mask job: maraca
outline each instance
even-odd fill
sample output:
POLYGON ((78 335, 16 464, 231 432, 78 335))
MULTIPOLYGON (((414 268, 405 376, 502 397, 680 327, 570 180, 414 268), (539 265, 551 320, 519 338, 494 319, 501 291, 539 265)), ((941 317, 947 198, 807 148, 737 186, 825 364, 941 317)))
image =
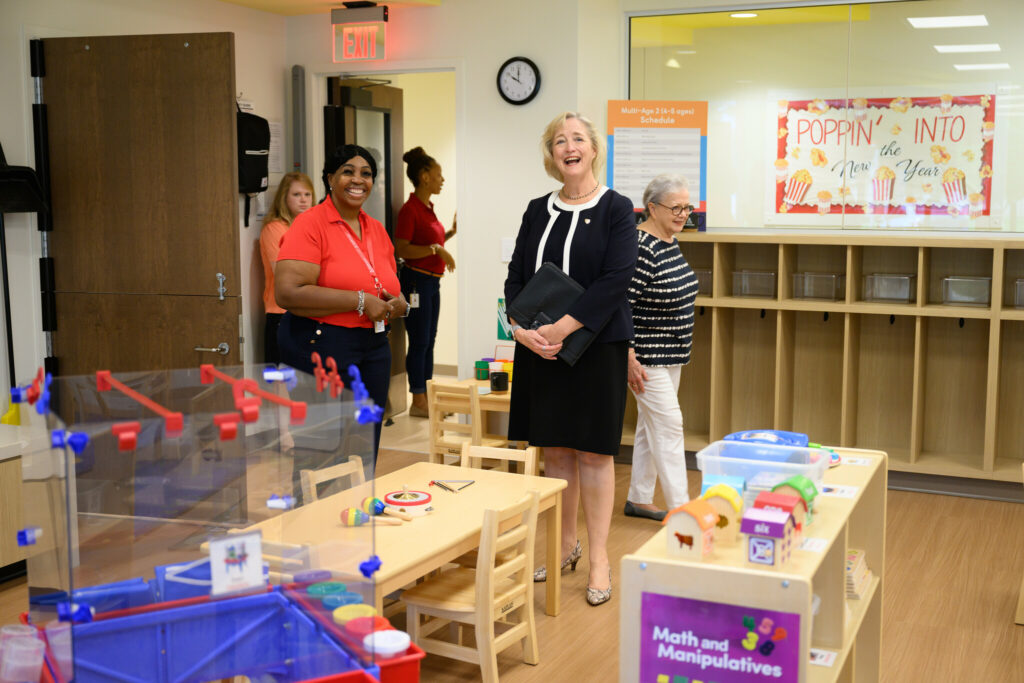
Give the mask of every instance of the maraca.
POLYGON ((413 516, 399 509, 387 505, 378 498, 370 497, 362 499, 361 510, 370 515, 375 515, 388 514, 406 521, 411 521, 413 516))
POLYGON ((398 525, 402 524, 402 520, 379 517, 372 517, 362 510, 355 508, 346 508, 341 511, 340 516, 342 524, 346 526, 360 526, 371 522, 371 520, 381 524, 390 525, 398 525))

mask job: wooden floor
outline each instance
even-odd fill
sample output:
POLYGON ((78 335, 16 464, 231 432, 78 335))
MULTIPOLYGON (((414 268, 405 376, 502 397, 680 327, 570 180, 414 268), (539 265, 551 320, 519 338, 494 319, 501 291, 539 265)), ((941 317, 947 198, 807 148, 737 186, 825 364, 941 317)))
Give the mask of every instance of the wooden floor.
MULTIPOLYGON (((883 610, 882 680, 897 683, 942 681, 1000 683, 1024 683, 1024 626, 1014 626, 1014 612, 1024 567, 1024 505, 907 492, 891 491, 888 497, 887 567, 883 610)), ((562 614, 550 618, 543 612, 544 584, 537 584, 535 603, 542 664, 533 667, 521 663, 521 649, 515 645, 498 658, 502 682, 615 681, 618 668, 618 594, 607 604, 594 608, 585 603, 586 551, 583 562, 563 580, 562 614)), ((621 512, 629 482, 629 466, 616 464, 616 511, 611 528, 610 549, 614 572, 613 585, 618 589, 618 560, 647 540, 659 527, 652 521, 624 517, 621 512)), ((425 421, 402 417, 385 430, 379 472, 393 471, 425 456, 407 448, 425 421)), ((433 683, 480 680, 478 667, 430 655, 423 661, 421 681, 433 683)), ((27 591, 23 578, 0 585, 0 624, 14 622, 26 605, 27 591)), ((688 472, 691 497, 699 493, 700 472, 688 472)), ((538 529, 538 552, 544 552, 543 529, 538 529)), ((404 619, 396 616, 394 624, 401 629, 404 619)))

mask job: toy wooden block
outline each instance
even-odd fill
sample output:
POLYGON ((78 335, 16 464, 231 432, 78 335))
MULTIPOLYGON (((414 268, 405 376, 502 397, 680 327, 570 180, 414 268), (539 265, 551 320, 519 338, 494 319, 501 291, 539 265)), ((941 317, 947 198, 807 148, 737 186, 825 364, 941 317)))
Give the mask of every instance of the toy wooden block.
POLYGON ((810 524, 813 517, 813 513, 814 501, 818 494, 815 484, 808 477, 801 475, 795 475, 772 488, 772 492, 799 496, 804 502, 806 509, 806 517, 805 524, 810 524))
POLYGON ((807 513, 806 505, 803 498, 798 496, 779 492, 760 492, 751 507, 774 510, 780 510, 793 515, 796 535, 801 536, 807 513))
POLYGON ((708 489, 719 484, 724 484, 733 488, 742 497, 746 490, 747 486, 746 481, 743 477, 739 476, 704 474, 702 478, 702 482, 701 497, 704 497, 708 489))
POLYGON ((701 499, 707 501, 715 510, 719 517, 715 530, 715 542, 732 545, 738 540, 739 532, 739 523, 742 515, 743 503, 739 493, 730 485, 723 483, 719 483, 710 487, 702 494, 701 499))
POLYGON ((700 560, 712 551, 714 530, 719 517, 713 506, 705 500, 697 499, 689 502, 670 511, 662 522, 667 528, 668 547, 667 552, 669 556, 700 560))
POLYGON ((740 530, 748 536, 747 558, 749 563, 762 566, 782 567, 789 561, 794 541, 794 523, 792 514, 783 511, 760 508, 751 508, 744 514, 740 530))

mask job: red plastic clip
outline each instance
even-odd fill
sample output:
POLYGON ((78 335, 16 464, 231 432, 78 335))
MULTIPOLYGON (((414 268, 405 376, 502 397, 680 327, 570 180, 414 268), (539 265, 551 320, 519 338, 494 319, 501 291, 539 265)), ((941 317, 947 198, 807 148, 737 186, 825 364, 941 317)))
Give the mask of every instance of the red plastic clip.
POLYGON ((41 394, 45 378, 44 368, 40 367, 35 378, 33 380, 26 393, 27 402, 32 405, 37 401, 41 394))
POLYGON ((291 424, 300 425, 305 421, 307 410, 305 403, 294 401, 260 389, 256 381, 247 378, 237 379, 226 374, 209 364, 205 364, 200 367, 200 374, 202 383, 207 384, 219 379, 231 385, 236 407, 241 413, 243 421, 247 423, 258 421, 259 415, 259 407, 261 403, 261 398, 278 405, 289 407, 291 424), (249 398, 245 398, 245 393, 254 394, 249 398))
POLYGON ((141 427, 140 423, 136 421, 117 423, 111 427, 111 433, 117 437, 118 441, 118 449, 121 451, 130 451, 135 449, 137 444, 137 437, 141 427))
POLYGON ((326 363, 327 366, 330 371, 327 375, 327 381, 330 387, 330 396, 337 399, 344 387, 344 385, 337 370, 337 364, 333 357, 328 357, 326 363))
POLYGON ((220 439, 223 441, 236 439, 238 428, 238 422, 242 419, 242 415, 237 412, 216 414, 213 419, 214 424, 219 427, 220 439))
POLYGON ((244 379, 236 380, 232 389, 235 401, 235 406, 241 413, 243 421, 247 423, 251 423, 259 420, 259 411, 262 401, 259 396, 245 397, 245 391, 252 393, 260 389, 254 380, 246 378, 244 379))
POLYGON ((311 355, 311 359, 314 365, 313 374, 316 380, 316 392, 322 392, 326 386, 328 374, 324 369, 321 357, 318 352, 313 352, 311 355))

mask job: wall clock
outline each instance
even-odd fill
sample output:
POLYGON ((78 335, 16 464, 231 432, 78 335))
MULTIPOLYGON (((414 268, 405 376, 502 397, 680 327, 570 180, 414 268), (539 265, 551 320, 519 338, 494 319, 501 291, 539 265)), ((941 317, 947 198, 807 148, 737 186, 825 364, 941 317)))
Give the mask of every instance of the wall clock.
POLYGON ((523 105, 535 98, 539 90, 541 82, 541 77, 539 69, 530 59, 523 57, 512 57, 503 63, 497 73, 497 84, 498 90, 504 100, 512 105, 523 105))

